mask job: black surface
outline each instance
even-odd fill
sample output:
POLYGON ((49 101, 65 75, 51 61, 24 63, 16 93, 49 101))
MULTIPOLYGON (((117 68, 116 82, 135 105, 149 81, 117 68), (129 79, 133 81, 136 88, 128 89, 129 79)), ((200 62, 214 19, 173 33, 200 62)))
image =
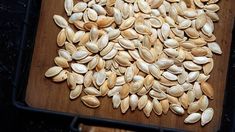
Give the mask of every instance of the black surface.
MULTIPOLYGON (((231 52, 230 57, 228 70, 227 75, 227 82, 225 92, 225 97, 223 107, 224 107, 223 112, 221 123, 221 132, 228 131, 234 132, 235 130, 235 77, 234 79, 235 71, 235 29, 234 27, 233 32, 231 48, 231 52)), ((235 26, 235 21, 234 24, 235 26)))
MULTIPOLYGON (((32 6, 30 13, 29 12, 30 17, 29 21, 26 21, 26 11, 29 4, 29 0, 0 0, 0 122, 0 132, 12 132, 17 130, 19 132, 65 132, 69 131, 69 126, 72 119, 43 113, 26 111, 20 110, 13 106, 12 99, 12 85, 14 77, 19 50, 23 50, 24 55, 28 56, 32 52, 33 44, 33 39, 29 38, 34 38, 36 29, 37 23, 38 14, 40 6, 40 0, 32 0, 32 3, 30 3, 32 6), (26 24, 29 30, 26 35, 27 39, 23 47, 20 45, 23 37, 24 25, 26 24)), ((22 64, 27 64, 28 60, 26 58, 22 60, 22 64)), ((18 79, 21 81, 21 78, 18 79)))
MULTIPOLYGON (((17 93, 14 99, 22 100, 22 103, 14 101, 18 108, 15 107, 12 102, 12 87, 16 88, 19 84, 23 87, 27 80, 28 68, 30 64, 31 54, 33 51, 34 39, 36 31, 38 16, 40 5, 40 0, 0 0, 0 122, 0 132, 10 131, 27 132, 65 132, 69 131, 71 117, 56 114, 52 114, 48 112, 41 112, 33 110, 23 110, 28 107, 24 103, 24 90, 17 91, 17 93), (16 70, 17 58, 22 55, 21 60, 20 59, 21 64, 19 68, 20 71, 17 77, 14 81, 16 70), (30 11, 27 17, 26 13, 27 9, 30 11), (29 3, 32 7, 29 9, 29 3), (23 54, 18 54, 22 51, 23 54), (32 1, 31 3, 27 2, 32 1)), ((235 106, 233 101, 235 96, 235 83, 233 76, 235 72, 235 55, 234 40, 232 46, 232 53, 230 61, 230 65, 228 73, 228 80, 225 95, 225 99, 223 115, 221 123, 221 131, 234 131, 235 106)), ((87 124, 95 124, 104 126, 108 124, 106 120, 95 119, 80 117, 76 117, 71 125, 72 130, 76 130, 80 122, 84 122, 87 124)), ((126 127, 131 127, 119 122, 121 128, 126 127)), ((115 122, 110 121, 112 126, 115 126, 115 122)), ((163 129, 157 128, 158 131, 163 131, 163 129)), ((172 131, 170 130, 164 130, 165 132, 172 131)), ((135 128, 142 131, 142 128, 138 129, 138 127, 135 128)))

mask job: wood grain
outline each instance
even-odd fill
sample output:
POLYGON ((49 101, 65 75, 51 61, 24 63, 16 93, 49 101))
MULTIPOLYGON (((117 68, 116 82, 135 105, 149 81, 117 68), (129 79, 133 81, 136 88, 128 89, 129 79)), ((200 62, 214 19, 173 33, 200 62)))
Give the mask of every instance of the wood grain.
POLYGON ((129 110, 125 115, 120 113, 120 109, 113 110, 111 103, 111 99, 107 97, 100 99, 102 105, 96 109, 91 109, 84 106, 79 98, 72 102, 69 98, 69 90, 66 85, 66 83, 54 83, 44 77, 45 70, 54 65, 53 59, 57 56, 57 52, 58 48, 56 44, 56 39, 57 33, 61 30, 54 23, 52 17, 55 14, 59 14, 66 17, 65 11, 63 9, 63 0, 42 0, 41 11, 40 17, 32 61, 26 95, 26 101, 28 105, 32 107, 45 109, 55 111, 64 112, 94 117, 99 117, 117 120, 146 124, 146 125, 150 124, 165 127, 181 129, 191 131, 203 132, 216 131, 220 126, 223 103, 224 93, 230 48, 234 15, 233 6, 235 6, 233 0, 221 0, 219 4, 221 10, 219 11, 220 21, 215 24, 215 34, 217 37, 217 42, 221 45, 223 52, 222 56, 214 55, 215 65, 214 69, 211 74, 209 81, 213 86, 215 90, 215 96, 214 100, 210 101, 210 107, 215 108, 215 114, 212 122, 202 128, 199 123, 188 125, 184 124, 183 121, 187 115, 182 116, 177 116, 169 111, 167 115, 158 116, 152 112, 150 118, 146 118, 142 111, 137 110, 133 112, 129 110))
POLYGON ((120 129, 114 128, 100 127, 87 125, 81 124, 79 126, 79 130, 83 132, 132 132, 132 131, 120 129))

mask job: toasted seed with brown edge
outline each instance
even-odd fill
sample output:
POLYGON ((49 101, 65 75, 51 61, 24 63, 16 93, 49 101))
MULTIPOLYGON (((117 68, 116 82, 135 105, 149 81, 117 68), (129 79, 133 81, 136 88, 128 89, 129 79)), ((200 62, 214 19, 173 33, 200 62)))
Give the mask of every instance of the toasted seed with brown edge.
POLYGON ((75 89, 76 85, 76 82, 74 77, 72 73, 68 72, 67 75, 67 84, 69 89, 75 89))
POLYGON ((150 115, 152 111, 153 107, 153 103, 149 100, 148 100, 146 105, 145 106, 143 110, 144 114, 148 117, 150 117, 150 115))
POLYGON ((161 100, 160 103, 162 107, 162 110, 164 114, 168 114, 167 113, 169 109, 169 103, 168 99, 163 99, 165 100, 161 100))
POLYGON ((130 90, 130 84, 127 83, 123 85, 121 90, 120 91, 120 95, 121 99, 122 99, 126 98, 129 94, 130 90))
POLYGON ((66 80, 67 78, 67 72, 69 71, 66 70, 62 70, 59 74, 53 77, 52 80, 55 82, 61 82, 66 80))
POLYGON ((100 86, 100 90, 101 96, 106 96, 107 92, 108 94, 109 89, 107 85, 107 80, 100 86))
POLYGON ((100 101, 98 100, 99 99, 94 96, 90 95, 84 95, 86 96, 82 96, 81 99, 83 103, 87 106, 91 108, 96 108, 100 106, 100 101))
POLYGON ((210 99, 214 99, 214 90, 212 86, 210 86, 212 85, 207 82, 203 81, 201 83, 201 88, 204 94, 210 98, 210 99))
POLYGON ((60 29, 62 30, 58 33, 57 38, 57 44, 59 47, 63 46, 66 40, 66 38, 65 29, 60 29))
POLYGON ((157 115, 161 115, 163 111, 163 109, 161 104, 155 97, 152 102, 153 104, 153 110, 157 115))
POLYGON ((129 105, 129 96, 128 96, 122 100, 121 103, 121 111, 122 113, 126 113, 127 109, 128 111, 129 105))
POLYGON ((66 59, 62 57, 55 57, 54 60, 55 64, 63 68, 68 68, 69 66, 69 65, 66 59))
POLYGON ((141 110, 145 107, 148 101, 148 96, 146 95, 144 95, 140 97, 138 103, 138 109, 141 110))
POLYGON ((115 72, 112 72, 108 78, 107 77, 107 82, 108 84, 106 85, 110 88, 113 88, 115 86, 117 78, 117 76, 115 72))

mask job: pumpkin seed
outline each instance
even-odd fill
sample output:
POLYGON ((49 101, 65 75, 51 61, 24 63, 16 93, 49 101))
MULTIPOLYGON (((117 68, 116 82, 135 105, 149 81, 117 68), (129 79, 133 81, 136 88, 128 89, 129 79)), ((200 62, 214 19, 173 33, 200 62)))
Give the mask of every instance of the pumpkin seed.
POLYGON ((86 96, 82 96, 81 99, 83 103, 87 106, 91 108, 96 108, 100 106, 100 101, 98 100, 99 99, 92 95, 84 95, 86 96))
POLYGON ((48 77, 52 77, 60 73, 63 69, 63 68, 58 66, 54 66, 50 68, 45 72, 45 76, 48 77))
POLYGON ((112 98, 113 108, 118 108, 119 107, 121 103, 121 99, 119 94, 115 94, 112 98))
POLYGON ((79 97, 82 91, 82 85, 77 85, 76 88, 70 91, 70 99, 75 99, 79 97))
POLYGON ((193 113, 189 115, 184 121, 184 123, 194 123, 198 122, 201 118, 201 114, 199 113, 193 113))
POLYGON ((126 113, 128 109, 130 104, 129 103, 129 96, 128 96, 122 100, 121 101, 121 111, 122 113, 126 113))
POLYGON ((130 105, 131 111, 134 111, 138 105, 138 96, 136 94, 132 94, 131 96, 130 94, 130 105))
POLYGON ((203 126, 210 122, 212 120, 214 113, 214 112, 213 108, 208 108, 202 113, 201 118, 201 125, 203 126))

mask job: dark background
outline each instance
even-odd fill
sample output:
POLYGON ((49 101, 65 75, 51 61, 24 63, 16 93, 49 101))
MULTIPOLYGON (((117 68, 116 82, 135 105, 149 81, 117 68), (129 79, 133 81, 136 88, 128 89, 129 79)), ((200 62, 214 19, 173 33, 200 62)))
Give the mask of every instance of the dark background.
MULTIPOLYGON (((30 12, 31 19, 29 21, 25 21, 26 10, 28 6, 28 0, 0 0, 0 132, 10 132, 14 131, 21 132, 65 132, 69 131, 70 124, 72 119, 54 115, 36 112, 26 111, 18 109, 13 105, 12 100, 12 87, 14 82, 14 78, 17 61, 18 53, 23 35, 23 26, 25 23, 31 31, 27 36, 30 38, 34 38, 37 24, 38 13, 40 8, 40 0, 32 0, 33 9, 30 12)), ((235 90, 234 72, 235 62, 234 64, 235 57, 234 42, 233 40, 232 45, 229 73, 228 76, 228 81, 226 91, 226 96, 222 121, 222 131, 234 131, 233 119, 235 115, 234 113, 235 111, 233 103, 235 90)), ((26 43, 23 48, 25 55, 30 55, 32 51, 33 47, 33 39, 28 39, 26 43)), ((235 36, 233 32, 233 38, 235 36)), ((30 60, 25 60, 26 62, 30 60)))
MULTIPOLYGON (((12 102, 12 84, 14 79, 14 75, 16 66, 18 52, 20 49, 20 44, 22 36, 23 30, 23 25, 27 24, 29 29, 31 29, 30 37, 34 37, 34 31, 37 24, 38 13, 40 6, 40 0, 32 0, 34 10, 30 13, 32 21, 31 19, 28 24, 25 20, 26 11, 28 4, 28 0, 0 0, 0 132, 11 132, 15 131, 22 132, 65 132, 69 131, 69 126, 72 119, 65 118, 58 116, 48 114, 44 114, 35 112, 25 111, 15 108, 12 102)), ((33 44, 33 40, 28 40, 24 47, 23 47, 26 54, 30 54, 32 52, 33 44)))

